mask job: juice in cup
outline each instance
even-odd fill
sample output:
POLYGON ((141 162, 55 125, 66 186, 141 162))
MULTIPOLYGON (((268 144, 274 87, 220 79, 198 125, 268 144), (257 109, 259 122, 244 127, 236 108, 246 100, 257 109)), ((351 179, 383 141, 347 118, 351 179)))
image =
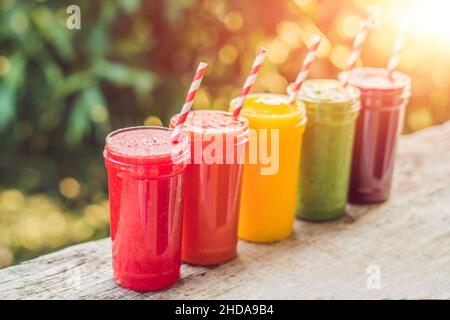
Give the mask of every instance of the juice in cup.
POLYGON ((323 221, 336 218, 344 214, 346 205, 351 164, 352 150, 355 123, 360 107, 360 93, 358 89, 352 86, 343 87, 339 81, 325 79, 305 80, 297 99, 305 103, 308 120, 304 136, 302 151, 302 160, 297 214, 299 218, 314 221, 323 221))
POLYGON ((108 173, 111 225, 112 252, 114 276, 117 283, 126 288, 142 291, 162 289, 174 284, 179 278, 181 260, 182 202, 184 186, 184 171, 190 158, 189 137, 183 133, 176 145, 171 142, 171 130, 159 127, 133 127, 114 131, 107 136, 104 154, 105 162, 108 173))
MULTIPOLYGON (((186 189, 184 200, 184 215, 182 249, 182 260, 188 263, 196 265, 214 265, 223 263, 234 258, 237 253, 237 234, 238 214, 245 146, 248 141, 248 122, 243 116, 235 120, 230 112, 207 110, 195 110, 189 112, 187 119, 182 130, 191 137, 191 163, 187 166, 185 178, 186 189)), ((175 125, 178 116, 171 118, 171 126, 175 125)))
MULTIPOLYGON (((246 151, 247 158, 244 168, 239 223, 239 237, 244 240, 256 242, 269 242, 281 240, 289 236, 292 232, 294 222, 302 139, 306 121, 304 104, 300 102, 288 105, 289 96, 276 94, 261 94, 249 94, 241 111, 241 115, 247 118, 249 122, 249 126, 252 131, 249 146, 246 151), (269 166, 261 156, 262 154, 271 156, 273 160, 278 161, 278 169, 270 174, 263 174, 263 169, 269 166), (278 134, 278 141, 273 141, 277 144, 273 150, 271 139, 272 131, 278 134), (267 143, 262 143, 261 138, 264 133, 267 137, 267 143), (252 156, 257 157, 257 161, 249 161, 252 156), (267 152, 262 149, 267 148, 267 152)), ((232 110, 238 102, 235 98, 230 105, 232 110)))
POLYGON ((352 71, 349 83, 361 90, 361 111, 357 121, 355 137, 349 195, 349 200, 354 203, 376 203, 385 201, 389 198, 394 164, 397 141, 403 125, 404 111, 411 93, 411 79, 405 74, 395 71, 390 78, 386 69, 370 68, 360 68, 352 71))

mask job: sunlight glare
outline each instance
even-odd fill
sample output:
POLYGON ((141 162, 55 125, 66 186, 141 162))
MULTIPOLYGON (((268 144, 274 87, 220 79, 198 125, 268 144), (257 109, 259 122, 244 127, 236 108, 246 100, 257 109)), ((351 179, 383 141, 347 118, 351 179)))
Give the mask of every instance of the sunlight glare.
POLYGON ((409 19, 411 21, 410 28, 420 35, 422 33, 437 39, 446 40, 450 42, 450 21, 448 13, 450 12, 450 1, 446 0, 417 0, 415 4, 411 6, 411 8, 408 13, 409 19))

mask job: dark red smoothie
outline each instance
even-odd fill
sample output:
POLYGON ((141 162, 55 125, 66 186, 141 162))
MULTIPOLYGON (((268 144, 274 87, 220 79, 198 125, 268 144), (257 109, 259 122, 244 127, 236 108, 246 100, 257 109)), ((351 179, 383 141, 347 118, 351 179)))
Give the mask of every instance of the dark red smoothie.
MULTIPOLYGON (((226 262, 236 256, 238 216, 245 145, 248 140, 248 122, 243 116, 235 120, 230 112, 207 110, 195 110, 190 112, 182 130, 190 136, 191 146, 191 162, 186 169, 186 190, 184 200, 184 212, 182 254, 183 261, 196 265, 212 265, 226 262)), ((177 115, 171 119, 171 125, 176 123, 177 115)))
POLYGON ((404 111, 411 93, 411 79, 406 75, 395 71, 391 78, 385 69, 371 68, 360 68, 352 71, 349 83, 361 90, 361 110, 357 121, 353 153, 352 169, 349 194, 349 201, 355 203, 376 203, 385 201, 389 198, 395 159, 397 141, 402 129, 404 117, 404 111))
POLYGON ((113 265, 115 280, 123 287, 135 290, 156 290, 168 287, 178 280, 181 261, 182 199, 184 188, 184 173, 187 162, 190 158, 189 139, 184 133, 175 146, 171 140, 171 130, 159 127, 133 127, 115 131, 108 135, 104 152, 105 162, 108 171, 113 265))

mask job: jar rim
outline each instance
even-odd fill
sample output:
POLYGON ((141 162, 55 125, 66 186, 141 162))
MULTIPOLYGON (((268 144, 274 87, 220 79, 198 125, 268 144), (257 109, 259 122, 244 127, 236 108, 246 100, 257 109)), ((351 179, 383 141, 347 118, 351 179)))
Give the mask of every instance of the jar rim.
MULTIPOLYGON (((131 155, 114 150, 111 143, 111 139, 116 135, 125 132, 136 130, 152 130, 173 131, 173 129, 164 127, 154 126, 134 126, 123 128, 110 132, 105 139, 105 144, 104 157, 113 162, 123 165, 132 165, 134 166, 139 165, 136 160, 145 162, 146 163, 141 165, 149 165, 149 161, 155 160, 155 161, 166 158, 169 160, 160 162, 160 165, 174 164, 182 162, 189 158, 190 154, 190 143, 189 136, 182 131, 179 136, 184 137, 178 141, 181 141, 173 148, 171 152, 154 155, 131 155)), ((154 165, 158 165, 156 162, 154 165)))
MULTIPOLYGON (((228 128, 227 127, 215 128, 214 127, 206 129, 200 126, 186 122, 183 124, 183 128, 182 130, 186 133, 193 134, 216 135, 225 134, 229 134, 241 132, 244 134, 247 130, 249 125, 249 121, 243 116, 239 115, 238 120, 242 125, 228 128)), ((193 110, 189 112, 193 114, 205 112, 223 114, 231 116, 233 115, 229 112, 224 110, 200 109, 202 110, 193 110)), ((173 121, 176 119, 178 115, 176 115, 171 118, 170 122, 170 126, 174 126, 173 121)))
MULTIPOLYGON (((269 118, 267 119, 274 118, 278 119, 285 118, 289 118, 296 115, 298 115, 303 119, 300 121, 304 121, 303 117, 306 118, 306 106, 302 101, 295 101, 298 105, 300 103, 298 110, 294 110, 288 113, 284 114, 258 114, 258 118, 269 118)), ((261 97, 281 97, 289 99, 289 95, 274 93, 252 93, 247 96, 248 98, 261 97)), ((231 100, 230 105, 230 109, 234 110, 238 101, 239 97, 236 97, 231 100)), ((247 116, 253 117, 251 114, 247 116)))
MULTIPOLYGON (((353 96, 350 98, 346 100, 336 101, 331 101, 323 99, 311 97, 307 95, 303 94, 301 90, 300 91, 297 96, 297 100, 304 102, 315 103, 321 103, 334 104, 338 105, 341 104, 354 103, 358 101, 356 100, 359 100, 361 95, 361 91, 356 87, 352 85, 348 85, 348 86, 353 92, 353 96)), ((309 79, 304 81, 306 82, 304 83, 319 82, 326 81, 330 81, 338 83, 340 81, 333 79, 309 79)), ((287 92, 289 95, 292 91, 292 88, 294 84, 295 83, 290 83, 287 88, 287 92)))
MULTIPOLYGON (((400 82, 398 85, 394 85, 390 87, 366 87, 357 85, 355 82, 352 82, 352 76, 359 74, 372 75, 384 75, 388 76, 388 72, 385 68, 364 67, 356 68, 351 71, 349 79, 349 83, 353 86, 357 87, 361 91, 361 95, 368 96, 366 95, 388 96, 393 95, 398 95, 406 98, 411 96, 412 86, 412 79, 407 75, 401 72, 397 71, 393 71, 393 76, 400 80, 400 82)), ((338 74, 339 79, 343 77, 344 72, 338 74)))

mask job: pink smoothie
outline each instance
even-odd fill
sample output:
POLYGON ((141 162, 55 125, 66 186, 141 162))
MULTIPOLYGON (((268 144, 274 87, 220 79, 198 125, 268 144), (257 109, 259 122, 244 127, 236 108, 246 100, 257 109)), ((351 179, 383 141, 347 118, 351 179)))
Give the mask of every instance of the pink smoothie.
POLYGON ((181 236, 183 177, 186 163, 189 159, 189 139, 184 133, 178 143, 180 147, 175 153, 171 138, 171 131, 165 128, 153 127, 136 127, 118 130, 107 136, 104 154, 108 174, 114 275, 117 282, 124 287, 136 290, 156 290, 167 287, 176 282, 179 277, 179 271, 181 260, 181 236))

